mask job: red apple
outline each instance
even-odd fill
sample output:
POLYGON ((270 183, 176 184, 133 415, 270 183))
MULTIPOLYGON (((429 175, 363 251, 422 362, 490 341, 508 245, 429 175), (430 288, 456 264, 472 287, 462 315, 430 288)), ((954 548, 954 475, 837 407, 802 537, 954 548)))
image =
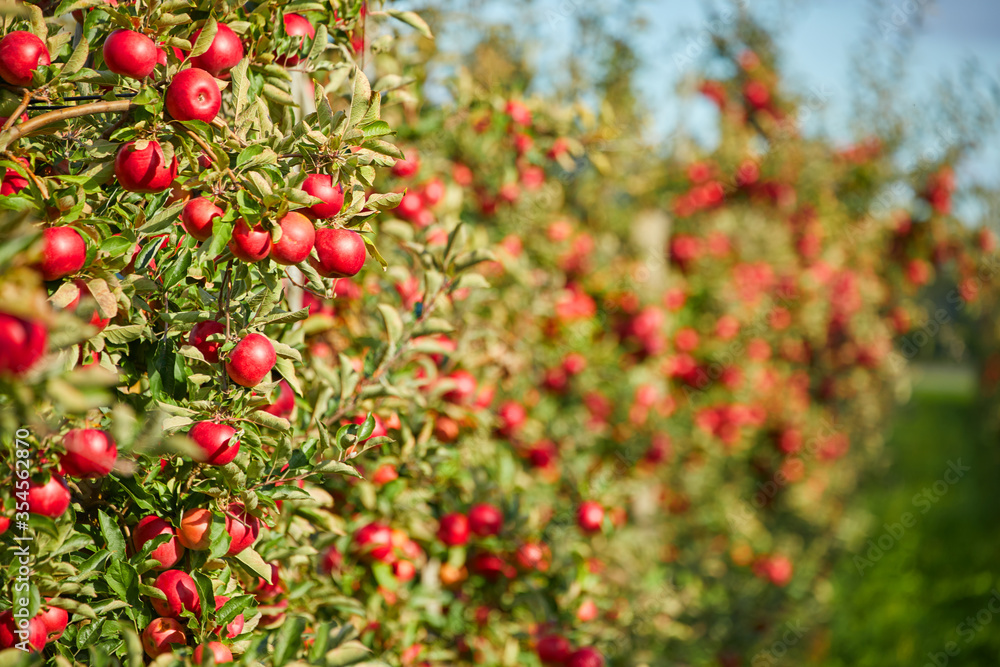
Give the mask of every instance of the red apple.
POLYGON ((55 280, 77 272, 83 268, 86 258, 86 245, 80 233, 72 227, 63 226, 46 228, 43 232, 44 247, 41 262, 38 266, 45 280, 55 280))
POLYGON ((235 459, 240 449, 240 442, 234 439, 236 431, 231 426, 210 421, 202 421, 197 423, 189 430, 188 435, 198 446, 203 453, 202 461, 210 465, 219 466, 226 465, 235 459))
POLYGON ((283 56, 279 56, 274 60, 277 64, 289 67, 297 65, 300 59, 300 55, 305 45, 306 36, 311 40, 315 38, 315 29, 308 19, 298 14, 293 13, 283 14, 283 21, 285 32, 292 37, 300 37, 295 55, 283 56))
POLYGON ((536 646, 536 652, 540 660, 545 664, 554 664, 561 665, 568 659, 572 651, 572 647, 567 639, 559 635, 552 634, 543 636, 538 639, 536 646))
POLYGON ((579 506, 577 514, 577 522, 579 527, 584 531, 590 533, 596 532, 601 530, 604 517, 604 509, 600 504, 594 501, 585 501, 579 506))
POLYGON ((164 600, 156 598, 151 599, 151 603, 155 611, 163 617, 178 617, 182 611, 186 610, 198 615, 200 611, 200 601, 194 580, 186 572, 179 570, 168 570, 161 573, 154 582, 154 586, 162 591, 168 599, 164 600))
POLYGON ((311 260, 312 264, 319 274, 325 277, 348 277, 356 275, 361 269, 365 261, 366 251, 364 242, 360 234, 351 230, 327 228, 316 230, 315 244, 318 260, 311 260))
POLYGON ((328 575, 340 569, 343 563, 343 556, 335 545, 331 545, 324 553, 319 565, 320 572, 328 575))
POLYGON ((193 550, 204 550, 210 547, 210 528, 212 521, 212 514, 210 510, 202 508, 198 508, 184 512, 177 532, 179 541, 185 548, 193 550))
POLYGON ((158 141, 148 140, 143 148, 140 142, 132 141, 125 144, 119 149, 115 159, 114 171, 119 184, 127 191, 143 193, 156 193, 165 191, 170 187, 177 174, 178 164, 176 155, 168 166, 161 146, 158 141))
POLYGON ((62 444, 66 452, 60 459, 63 471, 69 476, 84 478, 98 478, 107 475, 112 469, 117 458, 117 447, 109 435, 103 431, 95 429, 75 429, 68 432, 63 438, 62 444))
POLYGON ((160 570, 165 570, 176 564, 184 554, 184 548, 178 539, 172 526, 163 519, 154 515, 149 515, 140 520, 132 532, 133 546, 138 554, 146 543, 161 535, 170 535, 171 539, 154 549, 150 554, 150 559, 157 560, 160 564, 153 569, 160 570))
POLYGON ((303 215, 294 211, 286 214, 279 222, 282 232, 280 240, 271 249, 271 258, 277 263, 283 265, 292 265, 300 263, 309 257, 315 242, 315 229, 311 221, 303 215))
MULTIPOLYGON (((232 68, 243 58, 244 52, 243 45, 240 39, 233 30, 226 25, 220 23, 217 27, 217 32, 208 50, 200 56, 191 58, 190 62, 193 66, 204 70, 214 76, 218 76, 232 68)), ((201 30, 198 30, 190 39, 192 45, 196 42, 201 30)))
POLYGON ((472 532, 481 537, 496 535, 500 532, 503 521, 503 515, 499 508, 491 504, 484 503, 473 506, 468 513, 469 525, 472 532))
POLYGON ((110 33, 103 45, 103 57, 108 69, 116 74, 137 79, 143 79, 152 73, 157 63, 157 57, 158 51, 155 44, 149 37, 133 30, 117 29, 110 33))
POLYGON ((27 494, 27 500, 29 507, 29 512, 52 518, 60 517, 68 508, 70 503, 70 492, 62 478, 53 474, 47 483, 39 484, 31 481, 27 494))
MULTIPOLYGON (((0 650, 13 648, 23 640, 17 633, 17 624, 10 610, 0 614, 0 650)), ((37 652, 41 652, 46 644, 47 629, 43 621, 37 617, 28 620, 28 631, 27 640, 29 645, 37 652)))
POLYGON ((279 385, 279 392, 278 399, 273 403, 262 408, 262 410, 277 417, 289 419, 294 409, 295 405, 295 396, 293 391, 290 386, 286 381, 282 380, 279 385))
POLYGON ((437 536, 445 544, 449 546, 458 546, 466 544, 469 538, 469 520, 466 515, 459 513, 449 513, 441 518, 437 536))
MULTIPOLYGON (((61 637, 69 621, 69 615, 67 611, 59 607, 44 604, 36 618, 42 621, 46 629, 47 637, 48 642, 56 641, 61 637)), ((45 598, 46 602, 50 602, 52 598, 45 598)))
POLYGON ((418 155, 414 149, 410 149, 409 153, 409 157, 404 157, 404 159, 397 159, 392 168, 393 175, 402 178, 407 178, 414 175, 419 169, 420 163, 418 155))
POLYGON ((174 645, 186 645, 186 638, 183 628, 179 622, 172 617, 155 618, 142 632, 142 642, 145 652, 149 657, 154 658, 162 654, 171 653, 174 645))
POLYGON ((377 522, 373 522, 361 527, 355 531, 353 538, 355 548, 363 558, 390 563, 395 560, 392 543, 392 530, 387 526, 377 522))
POLYGON ((381 486, 390 482, 398 478, 398 473, 395 467, 391 464, 384 464, 376 470, 372 477, 372 482, 377 485, 381 486))
POLYGON ((232 237, 228 247, 237 258, 249 263, 255 263, 267 257, 271 251, 272 247, 270 232, 259 223, 251 229, 247 223, 241 219, 237 223, 233 230, 232 237))
MULTIPOLYGON (((29 181, 27 177, 22 175, 15 169, 11 167, 6 167, 0 187, 0 195, 5 196, 9 196, 15 194, 28 187, 29 181)), ((30 167, 30 163, 24 158, 16 157, 15 159, 23 165, 26 169, 30 167)), ((7 122, 8 118, 0 117, 0 128, 7 122)), ((21 122, 28 121, 27 115, 22 113, 20 118, 21 122)))
POLYGON ((413 579, 416 573, 416 569, 413 563, 407 560, 397 560, 393 565, 393 573, 398 581, 405 583, 413 579))
POLYGON ((228 359, 225 364, 228 375, 233 382, 245 387, 253 387, 260 383, 268 374, 276 363, 276 354, 273 346, 268 338, 262 334, 252 333, 247 336, 230 351, 228 359))
POLYGON ((213 76, 203 69, 191 68, 177 73, 168 85, 165 96, 165 106, 171 117, 179 121, 198 120, 209 123, 216 117, 221 106, 221 94, 213 76))
POLYGON ((43 41, 32 33, 24 31, 14 31, 9 33, 0 40, 0 77, 11 85, 27 87, 31 85, 34 71, 40 66, 45 66, 51 64, 50 55, 43 41))
POLYGON ((329 174, 309 174, 300 188, 307 194, 322 200, 322 204, 317 204, 305 209, 318 218, 328 218, 336 216, 341 210, 344 202, 344 193, 339 183, 334 184, 332 178, 329 174))
POLYGON ((454 383, 454 388, 445 393, 443 397, 446 401, 460 405, 465 405, 474 397, 477 386, 477 381, 474 375, 464 369, 455 371, 446 377, 454 383))
POLYGON ((199 350, 202 354, 205 360, 210 363, 219 363, 219 349, 223 341, 207 341, 210 336, 218 334, 225 334, 225 326, 218 322, 209 320, 195 324, 192 328, 189 335, 188 343, 199 350))
POLYGON ((253 590, 256 601, 263 603, 272 602, 283 594, 287 592, 285 585, 281 580, 279 567, 277 563, 270 563, 269 565, 271 572, 271 583, 258 576, 257 585, 253 590))
MULTIPOLYGON (((244 614, 240 613, 231 621, 226 625, 224 635, 222 626, 216 628, 216 634, 230 639, 234 638, 243 632, 245 624, 244 614)), ((215 595, 216 607, 217 613, 230 599, 229 597, 220 595, 215 595)))
POLYGON ((602 655, 594 648, 586 647, 578 650, 571 654, 565 663, 567 667, 604 667, 605 663, 602 655))
POLYGON ((44 326, 37 322, 29 321, 4 313, 0 313, 0 373, 10 372, 16 375, 21 375, 30 369, 47 350, 48 333, 44 326))
POLYGON ((215 218, 221 218, 225 212, 206 197, 196 197, 186 203, 181 213, 181 222, 186 232, 201 242, 211 237, 215 218))
POLYGON ((10 518, 5 516, 0 516, 0 535, 6 532, 10 524, 10 518))
POLYGON ((531 542, 526 542, 520 546, 516 552, 515 557, 518 564, 523 570, 528 571, 537 570, 541 572, 545 572, 549 569, 551 558, 551 553, 549 547, 543 544, 531 542))
POLYGON ((509 575, 509 569, 498 555, 488 552, 481 552, 474 555, 469 561, 468 567, 470 571, 492 581, 496 579, 501 575, 509 575))
POLYGON ((234 503, 229 505, 226 516, 226 530, 231 538, 230 547, 226 555, 233 556, 252 546, 259 536, 260 528, 260 520, 248 513, 243 505, 239 503, 234 503))

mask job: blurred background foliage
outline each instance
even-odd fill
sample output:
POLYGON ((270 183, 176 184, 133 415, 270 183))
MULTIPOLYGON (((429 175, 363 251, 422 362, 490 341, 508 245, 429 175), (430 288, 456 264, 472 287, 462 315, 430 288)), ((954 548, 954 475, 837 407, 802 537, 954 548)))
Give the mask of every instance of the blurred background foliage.
MULTIPOLYGON (((833 601, 826 615, 808 620, 806 641, 778 645, 752 663, 829 665, 938 664, 995 665, 1000 657, 1000 619, 987 606, 999 587, 996 475, 1000 472, 995 389, 1000 363, 997 352, 995 303, 954 306, 955 283, 944 276, 924 287, 921 298, 926 313, 948 312, 942 328, 896 341, 906 358, 916 361, 913 384, 900 390, 909 398, 885 429, 889 445, 862 478, 850 502, 865 520, 854 528, 876 539, 905 512, 915 512, 918 521, 873 565, 860 572, 855 553, 842 552, 832 574, 833 601), (917 496, 942 478, 950 461, 961 461, 972 469, 923 515, 917 508, 917 496)), ((680 110, 663 110, 646 91, 659 86, 687 100, 697 84, 696 65, 719 75, 730 75, 711 60, 735 35, 777 70, 802 54, 784 49, 782 38, 809 2, 753 2, 753 20, 724 22, 712 48, 697 49, 688 71, 683 56, 669 67, 640 52, 650 40, 696 39, 704 26, 750 3, 694 3, 702 18, 670 35, 658 34, 649 19, 658 12, 673 13, 662 2, 475 2, 429 2, 429 17, 439 36, 436 53, 423 73, 427 99, 447 106, 461 86, 448 85, 457 77, 467 89, 511 95, 535 95, 594 119, 595 134, 581 133, 595 169, 578 171, 565 209, 584 222, 590 218, 628 238, 638 210, 668 209, 679 185, 669 181, 693 155, 713 145, 701 129, 705 101, 679 102, 680 110), (650 82, 650 71, 673 70, 670 76, 650 82), (677 120, 664 136, 664 116, 677 120)), ((925 2, 902 23, 893 18, 903 3, 871 2, 862 8, 869 31, 857 33, 850 70, 856 84, 850 88, 849 124, 856 135, 878 134, 895 157, 894 174, 860 175, 843 202, 859 217, 874 198, 899 195, 865 189, 901 180, 925 163, 955 162, 961 179, 956 208, 966 226, 995 228, 1000 201, 991 170, 980 167, 997 153, 996 121, 1000 94, 995 69, 969 58, 944 77, 912 70, 926 11, 950 11, 925 2), (927 80, 914 88, 913 76, 927 80)), ((806 124, 806 134, 831 140, 828 123, 806 124)), ((796 89, 808 105, 810 80, 804 76, 796 89)), ((987 21, 995 21, 995 8, 978 6, 987 21)), ((858 11, 858 3, 844 3, 843 12, 858 11)))

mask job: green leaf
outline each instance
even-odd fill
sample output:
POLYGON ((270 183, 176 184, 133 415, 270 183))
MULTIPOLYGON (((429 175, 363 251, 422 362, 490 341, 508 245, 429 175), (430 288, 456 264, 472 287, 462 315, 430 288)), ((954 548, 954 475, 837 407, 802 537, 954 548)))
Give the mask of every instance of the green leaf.
POLYGON ((296 102, 288 93, 269 83, 265 83, 262 92, 267 99, 277 104, 293 107, 296 106, 296 102))
POLYGON ((355 80, 351 108, 349 117, 348 128, 353 127, 361 122, 369 107, 371 95, 370 83, 363 71, 359 67, 355 71, 355 80))
POLYGON ((261 410, 257 410, 247 415, 246 419, 271 429, 283 432, 287 432, 291 430, 291 425, 286 419, 275 416, 261 410))
POLYGON ((206 53, 211 46, 218 31, 218 23, 214 17, 210 17, 202 29, 189 54, 189 58, 197 57, 206 53))
MULTIPOLYGON (((360 660, 370 655, 372 651, 359 641, 355 640, 351 640, 332 650, 326 653, 324 660, 324 664, 328 667, 345 667, 351 665, 357 665, 360 660)), ((390 575, 387 577, 387 581, 391 581, 395 586, 396 579, 390 575)))
POLYGON ((81 36, 80 40, 67 61, 63 66, 61 70, 61 75, 70 75, 75 73, 81 69, 86 62, 89 54, 89 43, 85 36, 81 36))
POLYGON ((249 58, 243 58, 231 71, 231 78, 233 86, 232 91, 232 98, 235 104, 235 115, 238 117, 248 105, 251 100, 249 99, 250 79, 248 74, 249 58))
POLYGON ((429 26, 423 18, 413 11, 405 11, 390 9, 384 11, 389 15, 409 25, 417 30, 420 34, 429 39, 434 38, 429 26))
POLYGON ((103 510, 98 510, 98 518, 101 532, 105 539, 107 544, 107 548, 111 555, 117 559, 122 560, 126 558, 126 544, 125 539, 117 523, 108 516, 103 510))
POLYGON ((228 551, 231 543, 231 538, 225 528, 225 520, 213 512, 209 528, 210 546, 209 557, 215 559, 225 557, 228 551))
POLYGON ((363 132, 366 138, 377 137, 393 134, 393 131, 387 122, 382 120, 376 120, 359 127, 363 132))
POLYGON ((216 615, 216 622, 218 626, 224 626, 229 623, 252 603, 255 599, 253 595, 240 595, 232 598, 221 606, 216 615))
POLYGON ((271 583, 272 571, 270 566, 263 559, 252 547, 248 547, 233 557, 247 568, 252 573, 264 579, 266 582, 271 583))
POLYGON ((103 0, 63 0, 52 14, 57 17, 81 9, 91 8, 101 4, 105 4, 103 0))
POLYGON ((322 462, 315 467, 312 472, 317 473, 330 473, 343 474, 359 478, 363 478, 359 471, 354 467, 346 463, 332 460, 322 462))
POLYGON ((191 574, 197 589, 202 610, 215 610, 216 604, 212 581, 207 575, 195 569, 191 574))
POLYGON ((33 4, 28 6, 29 17, 31 28, 31 32, 37 36, 44 42, 48 36, 48 28, 46 24, 44 14, 39 6, 33 4))
POLYGON ((454 327, 451 323, 444 319, 431 317, 414 329, 413 336, 424 336, 445 333, 449 333, 454 331, 454 327))
POLYGON ((164 288, 169 289, 187 277, 187 273, 193 258, 193 252, 190 250, 183 250, 174 259, 163 276, 163 282, 164 288))
POLYGON ((403 332, 403 324, 402 319, 398 311, 393 307, 387 304, 379 304, 378 309, 383 319, 387 331, 388 339, 391 344, 396 344, 402 338, 403 332))
POLYGON ((117 257, 126 255, 133 247, 135 241, 119 236, 111 236, 103 241, 100 246, 100 252, 104 253, 112 257, 117 257))
POLYGON ((275 667, 281 667, 289 662, 297 653, 302 643, 307 621, 303 616, 293 616, 286 619, 278 632, 272 657, 272 662, 275 667))
POLYGON ((306 58, 309 62, 317 62, 322 54, 329 46, 329 37, 328 30, 325 24, 321 23, 316 29, 316 34, 306 58))

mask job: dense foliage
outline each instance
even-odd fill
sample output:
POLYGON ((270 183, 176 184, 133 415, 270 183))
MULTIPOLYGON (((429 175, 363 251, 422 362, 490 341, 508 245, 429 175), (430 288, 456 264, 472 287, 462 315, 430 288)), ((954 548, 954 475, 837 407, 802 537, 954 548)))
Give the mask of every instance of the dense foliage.
POLYGON ((830 559, 859 541, 845 518, 858 475, 881 448, 880 428, 903 381, 911 334, 928 319, 915 298, 936 272, 955 281, 954 303, 973 310, 989 288, 982 278, 993 236, 962 227, 951 215, 953 151, 901 171, 894 137, 865 138, 846 150, 799 134, 804 103, 781 84, 771 43, 747 18, 714 55, 729 76, 701 81, 698 94, 717 105, 722 141, 714 151, 610 151, 627 121, 621 91, 611 86, 598 113, 553 97, 526 98, 518 88, 484 86, 465 68, 451 81, 452 102, 437 108, 422 100, 429 30, 419 15, 354 2, 67 1, 7 14, 0 56, 5 105, 0 271, 0 420, 11 469, 2 476, 4 595, 0 642, 12 646, 19 617, 49 664, 132 664, 234 659, 244 664, 563 664, 769 664, 789 650, 789 620, 808 633, 830 599, 830 559), (3 41, 20 48, 41 37, 52 64, 35 59, 33 78, 13 80, 3 41), (901 182, 916 194, 906 207, 883 206, 884 189, 901 182), (31 535, 28 586, 19 588, 19 538, 31 535), (397 49, 389 21, 397 18, 418 48, 397 49))

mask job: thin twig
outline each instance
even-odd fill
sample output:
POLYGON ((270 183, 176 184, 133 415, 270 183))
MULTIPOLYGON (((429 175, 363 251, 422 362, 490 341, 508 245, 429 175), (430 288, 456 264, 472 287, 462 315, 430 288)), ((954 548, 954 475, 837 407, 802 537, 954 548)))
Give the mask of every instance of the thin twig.
POLYGON ((31 92, 27 89, 24 93, 21 103, 14 112, 9 116, 0 130, 0 134, 2 134, 10 128, 22 114, 30 101, 31 97, 31 92))

